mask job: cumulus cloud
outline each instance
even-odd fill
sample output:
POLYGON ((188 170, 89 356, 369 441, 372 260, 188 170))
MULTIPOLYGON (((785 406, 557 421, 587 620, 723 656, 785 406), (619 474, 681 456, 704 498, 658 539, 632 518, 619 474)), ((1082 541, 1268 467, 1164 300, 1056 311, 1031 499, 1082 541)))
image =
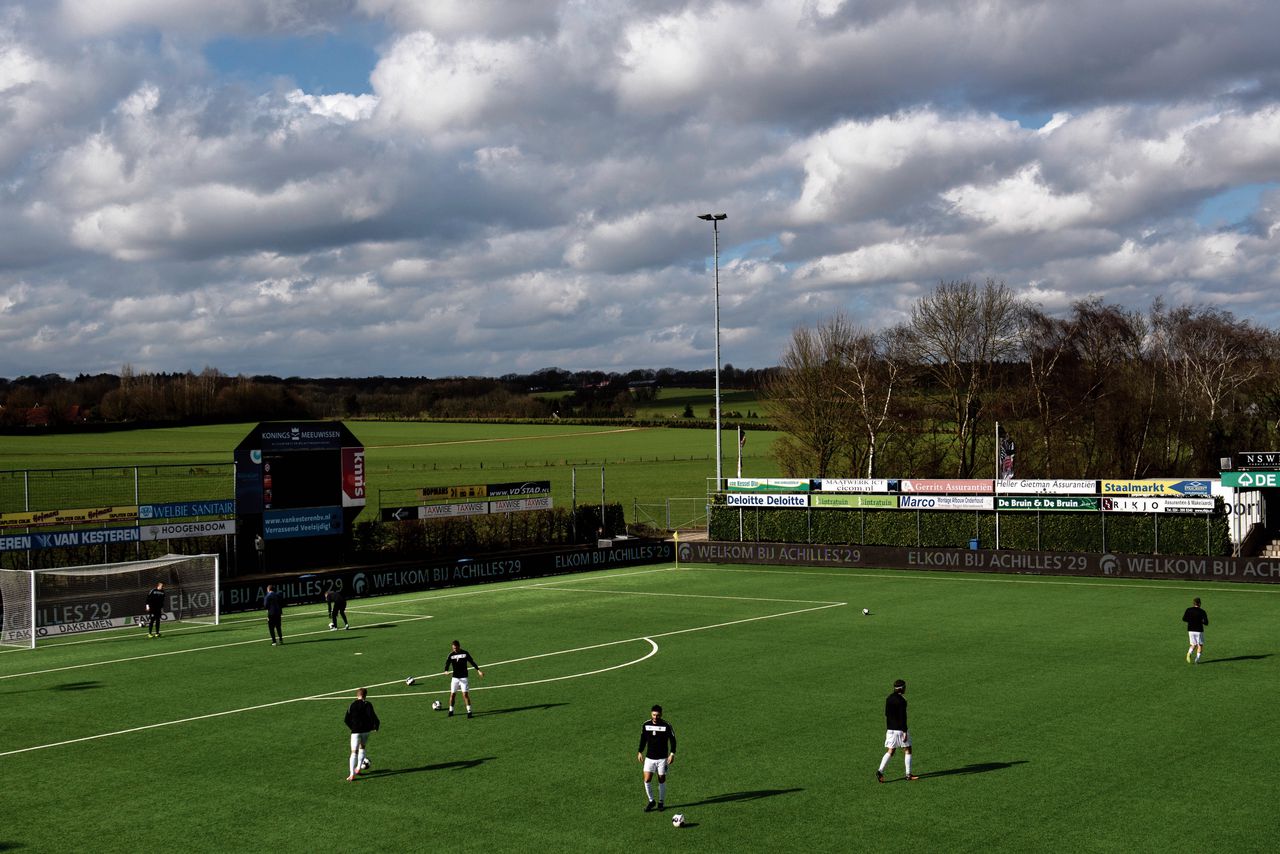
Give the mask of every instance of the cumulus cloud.
POLYGON ((902 320, 914 299, 942 280, 995 277, 1054 311, 1088 294, 1135 308, 1154 300, 1211 302, 1262 323, 1280 325, 1271 296, 1280 284, 1280 62, 1272 46, 1280 5, 1168 0, 1156 12, 1141 0, 846 2, 831 0, 64 0, 0 6, 0 376, 118 369, 124 363, 151 370, 218 369, 284 375, 502 373, 543 368, 706 366, 712 361, 711 236, 697 213, 727 211, 720 230, 723 359, 741 367, 775 364, 793 328, 844 309, 873 328, 902 320), (265 81, 205 59, 202 47, 223 36, 288 63, 290 40, 367 29, 369 93, 310 86, 320 67, 285 67, 265 81), (1200 213, 1208 199, 1245 200, 1210 224, 1200 213))

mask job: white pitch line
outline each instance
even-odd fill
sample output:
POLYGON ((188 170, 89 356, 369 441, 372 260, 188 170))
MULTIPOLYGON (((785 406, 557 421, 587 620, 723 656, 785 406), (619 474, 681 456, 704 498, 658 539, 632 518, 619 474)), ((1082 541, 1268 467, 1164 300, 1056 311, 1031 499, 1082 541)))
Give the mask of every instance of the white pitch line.
MULTIPOLYGON (((652 646, 650 652, 634 660, 591 671, 522 682, 493 685, 472 686, 470 690, 492 690, 527 686, 557 681, 561 681, 594 675, 638 664, 650 658, 658 652, 658 645, 650 637, 642 638, 652 646)), ((450 694, 448 689, 433 691, 404 692, 388 695, 375 695, 374 699, 389 699, 450 694)), ((309 700, 347 700, 346 692, 333 692, 333 695, 316 695, 304 699, 309 700)), ((543 655, 556 655, 564 653, 556 652, 543 655)), ((488 667, 496 666, 491 663, 488 667)), ((531 656, 535 658, 544 656, 531 656)), ((631 641, 615 642, 624 643, 631 641)), ((615 644, 611 643, 604 646, 615 644)))
MULTIPOLYGON (((79 664, 28 672, 0 675, 0 680, 29 676, 36 676, 72 670, 114 664, 125 663, 163 657, 215 650, 251 644, 265 643, 269 638, 253 638, 255 639, 177 650, 173 650, 128 657, 79 664)), ((428 616, 420 616, 405 619, 381 621, 375 625, 408 622, 432 618, 428 616)), ((327 634, 331 631, 327 629, 296 633, 291 633, 291 637, 302 637, 319 634, 327 634)))
MULTIPOLYGON (((330 697, 334 694, 354 692, 354 687, 343 690, 283 700, 171 721, 159 722, 107 733, 102 733, 59 742, 16 749, 0 753, 0 758, 33 751, 63 746, 120 735, 129 734, 158 728, 279 706, 299 702, 330 697)), ((493 667, 538 658, 546 657, 642 640, 651 643, 654 648, 645 658, 651 657, 657 651, 657 644, 652 639, 719 628, 822 610, 842 606, 847 603, 832 603, 811 608, 754 617, 683 629, 597 644, 570 650, 552 652, 492 663, 486 666, 493 667)), ((383 687, 399 680, 376 684, 368 687, 383 687)), ((606 669, 616 669, 623 664, 606 669)))
POLYGON ((1060 578, 1016 578, 974 577, 977 573, 970 573, 925 569, 904 571, 912 574, 898 574, 891 570, 884 572, 853 570, 838 572, 822 572, 756 569, 752 568, 736 569, 696 564, 692 566, 686 565, 683 571, 695 571, 795 575, 848 578, 869 578, 899 581, 948 581, 978 583, 991 583, 1103 587, 1108 588, 1127 588, 1168 591, 1209 590, 1216 592, 1235 592, 1273 594, 1280 593, 1280 585, 1274 585, 1220 582, 1214 587, 1198 586, 1188 582, 1181 582, 1176 586, 1158 583, 1164 579, 1156 579, 1143 583, 1079 581, 1060 578))
MULTIPOLYGON (((625 591, 588 589, 557 587, 556 590, 568 592, 597 593, 615 595, 630 595, 724 600, 758 602, 788 603, 797 604, 823 604, 830 605, 847 603, 837 603, 826 600, 783 599, 775 598, 731 596, 704 594, 690 594, 642 591, 625 591)), ((544 589, 544 585, 534 584, 532 585, 521 585, 518 589, 544 589)))

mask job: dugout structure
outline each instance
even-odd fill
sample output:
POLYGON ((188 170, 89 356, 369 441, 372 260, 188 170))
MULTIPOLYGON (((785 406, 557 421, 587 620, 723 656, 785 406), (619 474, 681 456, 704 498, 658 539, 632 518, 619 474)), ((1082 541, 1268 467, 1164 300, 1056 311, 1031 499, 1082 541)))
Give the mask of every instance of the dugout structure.
POLYGON ((192 556, 169 555, 153 560, 34 570, 0 569, 0 646, 35 647, 38 641, 90 632, 140 626, 146 623, 145 598, 158 582, 164 582, 166 598, 162 618, 165 623, 181 622, 215 624, 220 620, 218 555, 207 554, 192 556))

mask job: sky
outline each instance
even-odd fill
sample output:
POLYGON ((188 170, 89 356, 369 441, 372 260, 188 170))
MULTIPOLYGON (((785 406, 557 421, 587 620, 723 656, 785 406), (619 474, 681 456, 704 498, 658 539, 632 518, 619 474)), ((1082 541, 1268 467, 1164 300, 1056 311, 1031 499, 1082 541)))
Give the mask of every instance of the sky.
POLYGON ((720 362, 742 368, 778 365, 794 330, 843 313, 869 332, 895 325, 941 281, 995 279, 1054 315, 1086 297, 1145 311, 1153 302, 1215 306, 1266 327, 1280 329, 1280 4, 1263 0, 716 0, 0 0, 0 375, 202 371, 287 377, 494 375, 560 369, 709 368, 715 365, 714 233, 699 213, 727 213, 719 229, 720 362))

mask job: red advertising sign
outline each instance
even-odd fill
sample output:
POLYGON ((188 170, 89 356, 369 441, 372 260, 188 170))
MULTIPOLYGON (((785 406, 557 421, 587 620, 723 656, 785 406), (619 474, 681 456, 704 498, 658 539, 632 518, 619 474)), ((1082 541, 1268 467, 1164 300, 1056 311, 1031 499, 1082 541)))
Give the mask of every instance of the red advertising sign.
POLYGON ((361 507, 366 505, 365 452, 363 447, 347 447, 341 449, 342 491, 342 507, 361 507))
POLYGON ((984 480, 972 479, 929 479, 925 480, 900 480, 900 488, 903 493, 952 494, 979 494, 990 495, 993 491, 993 481, 989 479, 984 480))

